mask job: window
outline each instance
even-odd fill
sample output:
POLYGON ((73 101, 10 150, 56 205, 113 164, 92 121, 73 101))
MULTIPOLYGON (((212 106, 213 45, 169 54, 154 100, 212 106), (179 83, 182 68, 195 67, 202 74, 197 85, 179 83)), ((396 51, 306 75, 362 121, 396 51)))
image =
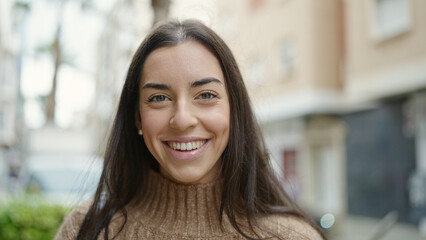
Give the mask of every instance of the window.
POLYGON ((0 105, 0 133, 5 131, 6 127, 6 109, 4 105, 0 105))
POLYGON ((293 149, 288 149, 283 151, 283 163, 284 179, 285 181, 289 181, 293 180, 296 176, 296 151, 293 149))
POLYGON ((370 5, 371 12, 370 21, 370 31, 373 38, 377 41, 382 41, 399 35, 408 31, 411 25, 411 17, 409 4, 409 0, 369 0, 371 4, 370 5))
POLYGON ((285 41, 280 45, 278 53, 279 53, 279 69, 280 73, 284 75, 284 77, 286 77, 290 75, 293 69, 294 65, 295 52, 294 49, 292 42, 288 41, 285 41))
POLYGON ((4 97, 1 99, 5 99, 9 98, 6 96, 14 95, 15 89, 17 86, 17 63, 15 62, 15 58, 9 54, 5 53, 0 58, 0 62, 0 97, 4 97))
POLYGON ((294 199, 298 198, 299 192, 299 186, 297 178, 296 161, 297 157, 297 153, 296 149, 285 149, 283 152, 283 164, 284 188, 289 195, 291 197, 294 199))
MULTIPOLYGON (((5 92, 9 84, 8 81, 8 75, 7 71, 8 69, 6 65, 7 65, 7 61, 6 56, 2 55, 0 59, 0 91, 5 92), (1 59, 2 58, 4 59, 1 59)), ((2 54, 1 52, 0 54, 2 54)))

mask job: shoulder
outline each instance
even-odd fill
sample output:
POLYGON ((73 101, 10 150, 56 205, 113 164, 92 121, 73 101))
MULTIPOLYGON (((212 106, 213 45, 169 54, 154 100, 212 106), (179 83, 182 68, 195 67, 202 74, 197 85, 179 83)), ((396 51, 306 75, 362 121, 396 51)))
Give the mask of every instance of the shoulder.
POLYGON ((299 217, 291 215, 286 215, 280 214, 282 215, 275 215, 264 217, 260 220, 261 224, 265 226, 269 229, 274 233, 287 239, 323 240, 323 239, 317 230, 309 223, 305 220, 299 217))
POLYGON ((55 240, 61 240, 76 239, 80 226, 83 221, 85 216, 89 209, 91 205, 92 201, 87 201, 78 206, 71 211, 65 219, 57 233, 55 237, 55 240))

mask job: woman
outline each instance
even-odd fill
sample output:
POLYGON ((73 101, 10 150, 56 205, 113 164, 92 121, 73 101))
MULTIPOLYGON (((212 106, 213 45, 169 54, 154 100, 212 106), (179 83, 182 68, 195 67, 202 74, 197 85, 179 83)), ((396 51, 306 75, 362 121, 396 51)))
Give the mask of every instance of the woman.
POLYGON ((188 20, 181 23, 174 21, 160 25, 144 40, 134 56, 123 88, 117 114, 107 148, 103 170, 98 188, 93 201, 78 207, 68 216, 57 235, 57 239, 259 239, 270 237, 278 239, 322 239, 322 233, 302 212, 281 188, 271 169, 267 152, 251 109, 249 99, 238 67, 230 50, 219 36, 198 21, 188 20))

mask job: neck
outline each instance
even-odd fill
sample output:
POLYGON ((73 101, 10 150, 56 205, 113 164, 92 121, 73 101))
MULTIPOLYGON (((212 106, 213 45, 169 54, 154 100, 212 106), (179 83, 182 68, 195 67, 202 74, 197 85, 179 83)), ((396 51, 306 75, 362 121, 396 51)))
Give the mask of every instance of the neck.
MULTIPOLYGON (((170 234, 180 234, 184 233, 189 236, 218 236, 218 233, 223 231, 222 225, 219 220, 219 212, 222 189, 222 181, 218 180, 207 184, 191 185, 186 185, 175 183, 167 179, 152 170, 149 174, 148 188, 145 195, 137 206, 137 211, 129 211, 130 215, 143 224, 156 231, 166 232, 170 234)), ((224 218, 224 223, 228 220, 224 218)))

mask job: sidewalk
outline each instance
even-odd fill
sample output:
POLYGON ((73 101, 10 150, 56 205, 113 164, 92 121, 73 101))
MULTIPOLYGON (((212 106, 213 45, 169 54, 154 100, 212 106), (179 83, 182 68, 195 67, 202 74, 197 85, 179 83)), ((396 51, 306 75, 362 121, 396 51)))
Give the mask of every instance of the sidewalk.
MULTIPOLYGON (((348 216, 345 220, 340 227, 340 232, 330 233, 329 238, 331 240, 371 240, 372 237, 379 223, 379 220, 371 218, 362 217, 354 216, 348 216)), ((400 223, 396 223, 380 240, 426 240, 426 236, 422 236, 416 227, 412 225, 400 223)))

